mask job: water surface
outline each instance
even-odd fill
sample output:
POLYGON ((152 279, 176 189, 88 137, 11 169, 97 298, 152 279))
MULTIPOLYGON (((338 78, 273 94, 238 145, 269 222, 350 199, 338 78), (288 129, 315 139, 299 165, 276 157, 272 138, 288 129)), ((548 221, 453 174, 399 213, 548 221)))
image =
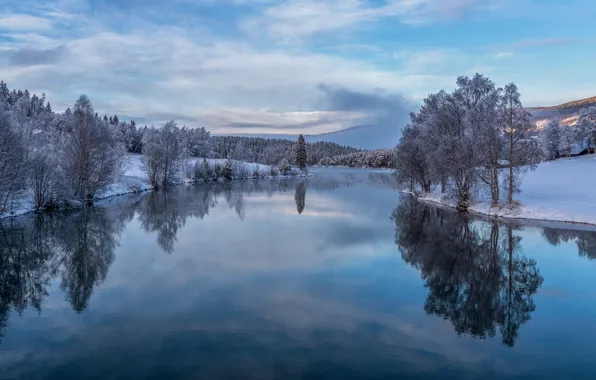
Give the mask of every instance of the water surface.
POLYGON ((397 193, 391 175, 355 170, 320 170, 314 178, 244 182, 181 187, 168 191, 113 198, 92 208, 61 213, 50 213, 0 221, 0 379, 196 379, 200 378, 311 379, 389 378, 422 379, 594 378, 596 364, 592 351, 596 334, 596 233, 587 228, 562 225, 536 226, 466 218, 454 212, 425 206, 397 193))

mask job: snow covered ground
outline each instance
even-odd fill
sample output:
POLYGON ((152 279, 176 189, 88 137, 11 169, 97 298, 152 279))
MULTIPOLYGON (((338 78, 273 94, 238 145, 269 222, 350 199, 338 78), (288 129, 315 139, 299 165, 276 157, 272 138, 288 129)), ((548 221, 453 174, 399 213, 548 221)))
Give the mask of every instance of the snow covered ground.
MULTIPOLYGON (((101 191, 96 195, 96 199, 103 199, 115 196, 151 190, 153 188, 148 182, 146 174, 144 173, 141 159, 143 155, 127 154, 123 172, 117 181, 101 191)), ((0 214, 0 219, 8 217, 12 217, 25 214, 34 211, 33 194, 29 191, 21 194, 13 207, 10 211, 0 214)), ((202 158, 187 158, 183 165, 183 172, 179 183, 188 182, 185 171, 192 167, 198 161, 202 158)), ((242 162, 252 173, 255 169, 263 173, 269 173, 270 167, 262 164, 242 162)), ((223 165, 227 159, 206 159, 211 166, 217 163, 223 165)))
MULTIPOLYGON (((515 209, 505 208, 492 208, 488 197, 481 197, 471 209, 471 211, 492 216, 512 218, 543 220, 591 224, 596 224, 596 154, 567 159, 563 158, 553 161, 542 163, 535 171, 526 173, 522 180, 521 192, 514 197, 522 204, 515 209)), ((443 198, 440 193, 432 193, 419 197, 420 200, 444 204, 454 207, 454 202, 443 198)))

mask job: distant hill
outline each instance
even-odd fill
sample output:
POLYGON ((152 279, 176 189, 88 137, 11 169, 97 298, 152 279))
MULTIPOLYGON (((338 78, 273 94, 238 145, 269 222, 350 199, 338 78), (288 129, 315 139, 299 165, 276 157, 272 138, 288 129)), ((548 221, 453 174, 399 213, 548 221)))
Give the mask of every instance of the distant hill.
MULTIPOLYGON (((324 141, 331 142, 360 149, 373 149, 394 147, 398 142, 400 135, 400 129, 396 127, 388 129, 385 125, 365 125, 350 127, 340 131, 313 135, 305 135, 306 142, 317 142, 324 141)), ((275 139, 296 140, 298 136, 286 134, 231 134, 231 135, 251 137, 271 138, 275 139)))
POLYGON ((560 118, 565 125, 574 125, 577 121, 579 111, 583 108, 592 106, 596 106, 596 96, 573 101, 549 107, 535 107, 527 108, 533 115, 539 127, 543 126, 550 120, 554 118, 560 118))

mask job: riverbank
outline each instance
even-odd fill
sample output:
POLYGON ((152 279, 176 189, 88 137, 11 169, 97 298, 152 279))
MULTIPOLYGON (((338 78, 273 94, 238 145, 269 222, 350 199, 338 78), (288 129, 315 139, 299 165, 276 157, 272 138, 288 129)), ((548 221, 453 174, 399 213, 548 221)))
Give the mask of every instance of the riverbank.
MULTIPOLYGON (((136 193, 153 190, 154 188, 149 183, 142 164, 142 155, 128 154, 123 169, 121 176, 114 183, 109 185, 104 189, 98 192, 94 199, 98 201, 117 196, 136 193)), ((33 202, 33 195, 31 191, 23 191, 13 203, 14 203, 10 210, 0 214, 0 219, 15 217, 31 213, 36 211, 33 202)), ((187 158, 183 164, 183 168, 177 185, 196 183, 192 179, 191 170, 195 163, 202 161, 202 158, 187 158)), ((245 170, 249 173, 257 172, 263 175, 259 178, 271 178, 272 176, 266 174, 270 172, 271 167, 263 164, 234 161, 238 165, 243 165, 245 170)), ((207 159, 209 165, 212 167, 217 164, 221 166, 225 164, 226 159, 207 159)), ((68 208, 72 208, 81 206, 73 201, 68 208)), ((233 178, 236 179, 255 179, 252 177, 247 178, 233 178)), ((299 173, 292 176, 304 176, 299 173)), ((281 175, 278 177, 290 177, 281 175)))
MULTIPOLYGON (((541 163, 536 170, 525 174, 521 183, 521 192, 514 197, 520 204, 516 207, 492 207, 489 198, 489 194, 480 194, 469 210, 471 212, 500 218, 554 221, 559 222, 596 225, 596 160, 596 154, 570 158, 563 158, 553 161, 541 163)), ((420 201, 455 207, 456 202, 438 191, 416 195, 420 201)))

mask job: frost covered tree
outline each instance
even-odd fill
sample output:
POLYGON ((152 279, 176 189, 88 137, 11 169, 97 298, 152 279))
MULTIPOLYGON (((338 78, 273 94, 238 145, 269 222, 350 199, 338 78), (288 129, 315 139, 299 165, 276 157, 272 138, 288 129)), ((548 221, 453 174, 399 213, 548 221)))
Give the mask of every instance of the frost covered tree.
POLYGON ((430 191, 432 185, 440 185, 443 192, 449 187, 457 202, 458 208, 463 210, 468 208, 479 185, 487 186, 490 190, 492 205, 496 206, 500 199, 500 182, 507 168, 505 184, 509 191, 508 199, 511 203, 513 194, 519 187, 519 174, 529 168, 534 168, 541 159, 540 143, 535 136, 535 127, 521 103, 517 88, 513 83, 501 90, 488 78, 476 73, 472 78, 463 76, 457 79, 457 88, 451 94, 443 91, 428 96, 417 113, 411 113, 411 123, 404 128, 401 140, 396 149, 394 163, 401 182, 409 182, 411 189, 416 184, 422 191, 430 191))
POLYGON ((301 133, 298 138, 295 150, 295 161, 296 165, 302 172, 306 172, 307 168, 307 161, 306 142, 304 137, 301 133))
POLYGON ((161 181, 164 152, 161 143, 161 135, 159 131, 153 127, 146 130, 143 136, 143 156, 141 160, 143 168, 147 176, 150 185, 156 188, 161 185, 161 181))
POLYGON ((393 160, 396 149, 390 148, 388 149, 379 149, 363 151, 359 151, 351 153, 325 157, 321 158, 318 162, 319 165, 326 166, 343 166, 364 168, 362 167, 371 168, 393 168, 394 164, 393 160))
POLYGON ((395 164, 399 180, 403 183, 408 183, 411 191, 413 190, 414 184, 418 184, 424 192, 429 192, 431 189, 432 181, 429 157, 424 147, 424 141, 421 137, 421 128, 415 124, 404 128, 401 138, 395 153, 395 164))
POLYGON ((588 153, 591 153, 593 148, 592 147, 596 145, 596 109, 595 105, 590 107, 581 109, 579 113, 578 120, 576 125, 578 132, 578 136, 579 142, 583 143, 587 145, 588 153))
POLYGON ((152 127, 147 129, 144 133, 143 148, 144 154, 142 160, 144 170, 147 175, 150 184, 155 187, 166 187, 176 182, 181 170, 183 155, 183 147, 180 138, 180 130, 174 121, 169 121, 159 129, 152 127))
POLYGON ((286 175, 290 174, 291 170, 291 166, 286 158, 284 158, 279 162, 278 167, 279 173, 282 175, 286 175))
POLYGON ((553 160, 559 157, 560 153, 561 141, 561 129, 560 120, 554 119, 548 122, 541 133, 542 146, 544 158, 548 160, 553 160))
POLYGON ((566 126, 562 126, 560 132, 560 143, 559 150, 561 155, 570 158, 574 147, 577 141, 577 131, 575 126, 568 125, 566 126))
POLYGON ((162 127, 161 134, 161 143, 164 154, 163 157, 163 173, 162 186, 166 187, 174 182, 181 169, 183 149, 180 139, 180 131, 175 122, 173 121, 169 121, 162 127))
POLYGON ((119 173, 122 163, 122 147, 118 146, 115 141, 114 131, 111 127, 96 116, 90 99, 85 95, 81 95, 75 104, 73 114, 73 122, 72 133, 67 136, 64 146, 64 161, 66 177, 70 184, 73 196, 78 200, 91 202, 98 191, 112 182, 119 173))
POLYGON ((508 202, 513 204, 513 194, 519 189, 516 185, 520 171, 526 168, 534 169, 541 160, 541 151, 538 139, 532 137, 531 133, 535 130, 536 126, 532 121, 531 115, 523 106, 520 99, 520 94, 516 85, 510 82, 504 89, 502 100, 502 114, 504 126, 506 157, 506 162, 508 170, 507 185, 508 183, 508 202))
POLYGON ((14 192, 17 186, 23 163, 23 158, 25 154, 25 147, 22 140, 17 132, 13 129, 12 120, 9 114, 0 112, 0 213, 2 213, 7 209, 10 199, 14 192))

